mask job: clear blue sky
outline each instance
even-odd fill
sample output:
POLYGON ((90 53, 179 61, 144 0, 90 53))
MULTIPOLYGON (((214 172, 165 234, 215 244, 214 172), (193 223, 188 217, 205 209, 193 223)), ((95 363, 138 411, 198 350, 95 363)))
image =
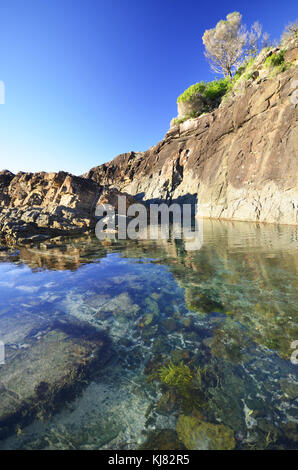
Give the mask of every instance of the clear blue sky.
POLYGON ((0 0, 0 79, 6 84, 6 105, 0 105, 0 168, 7 168, 13 171, 56 171, 60 169, 79 174, 124 152, 132 150, 145 150, 159 141, 168 129, 170 119, 176 115, 176 100, 178 95, 195 82, 214 78, 204 57, 202 39, 203 31, 212 27, 229 12, 240 11, 247 26, 258 19, 272 38, 279 38, 285 25, 297 16, 297 2, 293 0, 280 1, 252 0, 245 2, 229 1, 161 0, 0 0))

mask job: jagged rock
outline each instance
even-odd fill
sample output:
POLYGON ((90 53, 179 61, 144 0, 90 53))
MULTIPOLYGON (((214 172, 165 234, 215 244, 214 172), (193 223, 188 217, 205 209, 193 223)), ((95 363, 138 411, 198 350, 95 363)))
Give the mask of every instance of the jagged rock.
POLYGON ((122 154, 117 157, 108 163, 93 168, 88 172, 82 176, 86 178, 91 179, 101 184, 100 181, 104 181, 104 186, 109 187, 113 187, 118 188, 119 184, 125 185, 125 184, 130 182, 133 178, 136 166, 140 165, 144 155, 144 152, 130 152, 128 153, 122 154))
POLYGON ((2 192, 0 199, 0 237, 10 243, 29 243, 58 235, 71 234, 88 230, 94 227, 96 222, 96 207, 103 204, 111 204, 118 212, 118 195, 126 196, 126 210, 132 204, 138 202, 130 195, 121 193, 116 189, 104 188, 91 179, 75 176, 65 172, 53 173, 20 173, 14 175, 6 170, 0 173, 0 188, 2 192))
POLYGON ((236 444, 233 431, 228 427, 218 423, 217 425, 205 422, 201 420, 191 416, 180 415, 178 420, 176 429, 178 437, 189 450, 230 450, 234 449, 236 444))
POLYGON ((138 203, 138 202, 135 198, 130 195, 126 193, 121 193, 116 189, 104 189, 97 203, 97 206, 104 205, 111 205, 115 210, 115 212, 118 212, 119 207, 118 206, 118 197, 121 196, 125 196, 126 199, 125 204, 125 211, 128 211, 127 210, 130 205, 138 203))
POLYGON ((296 48, 286 51, 285 56, 285 61, 287 62, 291 62, 298 61, 298 48, 296 48))
POLYGON ((53 173, 20 173, 16 175, 4 170, 0 175, 0 186, 1 190, 0 203, 0 227, 2 238, 9 242, 32 242, 35 235, 44 238, 63 233, 72 233, 88 229, 95 224, 95 207, 101 192, 101 187, 93 181, 75 176, 65 172, 53 173))

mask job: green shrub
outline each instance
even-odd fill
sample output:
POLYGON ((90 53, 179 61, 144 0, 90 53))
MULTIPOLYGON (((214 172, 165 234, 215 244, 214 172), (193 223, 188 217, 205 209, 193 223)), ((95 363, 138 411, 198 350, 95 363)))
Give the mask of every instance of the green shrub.
POLYGON ((178 97, 177 102, 177 103, 181 102, 188 101, 194 96, 198 94, 202 94, 204 92, 206 85, 203 80, 199 83, 195 83, 197 84, 192 85, 187 89, 178 97))
POLYGON ((249 72, 245 75, 245 79, 248 80, 252 78, 253 74, 253 72, 249 72))
POLYGON ((224 79, 216 80, 210 82, 206 82, 202 81, 191 86, 182 93, 177 99, 177 103, 191 100, 195 95, 201 95, 202 99, 214 101, 219 100, 228 90, 231 86, 231 81, 228 77, 224 79))
POLYGON ((240 66, 242 67, 239 67, 235 73, 234 78, 235 81, 238 81, 239 79, 243 74, 246 68, 245 66, 240 66))
POLYGON ((247 73, 249 68, 253 65, 255 59, 254 57, 250 57, 247 61, 240 66, 235 73, 233 80, 234 82, 238 81, 240 77, 244 76, 247 79, 251 78, 251 73, 247 73))
POLYGON ((267 57, 264 63, 265 67, 269 67, 269 68, 281 66, 285 63, 284 54, 285 56, 285 50, 282 49, 279 53, 275 53, 270 55, 271 56, 267 57))
POLYGON ((206 87, 204 94, 205 97, 213 101, 220 99, 231 87, 232 83, 230 79, 228 78, 224 78, 226 79, 212 81, 207 84, 206 87))

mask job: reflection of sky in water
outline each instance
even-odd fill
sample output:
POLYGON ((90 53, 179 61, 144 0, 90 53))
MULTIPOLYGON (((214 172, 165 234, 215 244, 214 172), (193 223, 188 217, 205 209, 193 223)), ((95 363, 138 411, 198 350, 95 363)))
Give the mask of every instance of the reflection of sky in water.
POLYGON ((47 248, 21 248, 19 253, 12 256, 7 251, 1 252, 0 277, 0 340, 4 337, 11 347, 17 348, 25 342, 34 346, 32 332, 50 327, 54 319, 68 323, 78 322, 106 332, 112 340, 114 358, 86 388, 69 409, 64 409, 45 423, 35 421, 18 441, 11 437, 3 447, 62 448, 103 448, 110 445, 116 448, 136 448, 151 430, 168 428, 174 431, 179 405, 167 414, 148 412, 148 406, 155 410, 161 393, 160 384, 146 382, 145 366, 154 358, 164 362, 171 359, 175 351, 184 351, 192 367, 209 367, 205 387, 209 398, 204 419, 229 425, 237 435, 237 445, 244 448, 265 448, 276 443, 283 448, 293 447, 293 439, 296 435, 295 423, 298 419, 296 398, 297 368, 290 363, 291 342, 298 338, 297 325, 297 312, 295 227, 257 226, 253 224, 207 221, 204 225, 204 245, 199 252, 187 252, 180 240, 167 242, 131 241, 102 245, 93 237, 76 238, 58 242, 47 248))

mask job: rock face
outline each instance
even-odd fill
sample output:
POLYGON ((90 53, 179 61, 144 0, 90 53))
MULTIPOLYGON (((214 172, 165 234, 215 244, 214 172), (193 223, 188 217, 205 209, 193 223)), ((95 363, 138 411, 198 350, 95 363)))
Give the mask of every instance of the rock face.
MULTIPOLYGON (((189 202, 197 200, 201 215, 205 217, 287 224, 298 224, 297 201, 298 142, 297 105, 294 92, 298 77, 297 65, 292 64, 291 69, 273 76, 266 70, 260 79, 257 72, 253 78, 249 79, 216 110, 198 118, 189 120, 171 128, 162 141, 144 153, 127 153, 120 155, 110 162, 92 169, 84 176, 104 185, 117 188, 145 201, 161 201, 189 202)), ((296 57, 297 49, 291 49, 291 60, 296 57)))
POLYGON ((127 210, 130 206, 131 205, 137 203, 138 201, 130 195, 126 193, 122 193, 115 189, 103 189, 103 190, 99 199, 98 198, 97 206, 101 206, 110 205, 114 208, 117 213, 119 209, 118 207, 119 197, 120 196, 125 196, 125 208, 126 212, 127 210))
POLYGON ((93 181, 78 177, 65 172, 53 173, 20 173, 16 175, 4 170, 0 175, 0 229, 3 237, 8 241, 18 240, 24 242, 66 233, 72 233, 90 228, 94 223, 94 217, 95 207, 101 192, 100 186, 93 181))
POLYGON ((126 195, 126 208, 137 201, 129 194, 123 194, 115 189, 104 188, 93 180, 75 176, 65 172, 53 173, 19 173, 15 175, 6 170, 0 173, 0 237, 10 243, 30 243, 36 241, 41 241, 50 237, 81 232, 94 228, 96 221, 96 206, 110 204, 118 211, 118 196, 126 195))

